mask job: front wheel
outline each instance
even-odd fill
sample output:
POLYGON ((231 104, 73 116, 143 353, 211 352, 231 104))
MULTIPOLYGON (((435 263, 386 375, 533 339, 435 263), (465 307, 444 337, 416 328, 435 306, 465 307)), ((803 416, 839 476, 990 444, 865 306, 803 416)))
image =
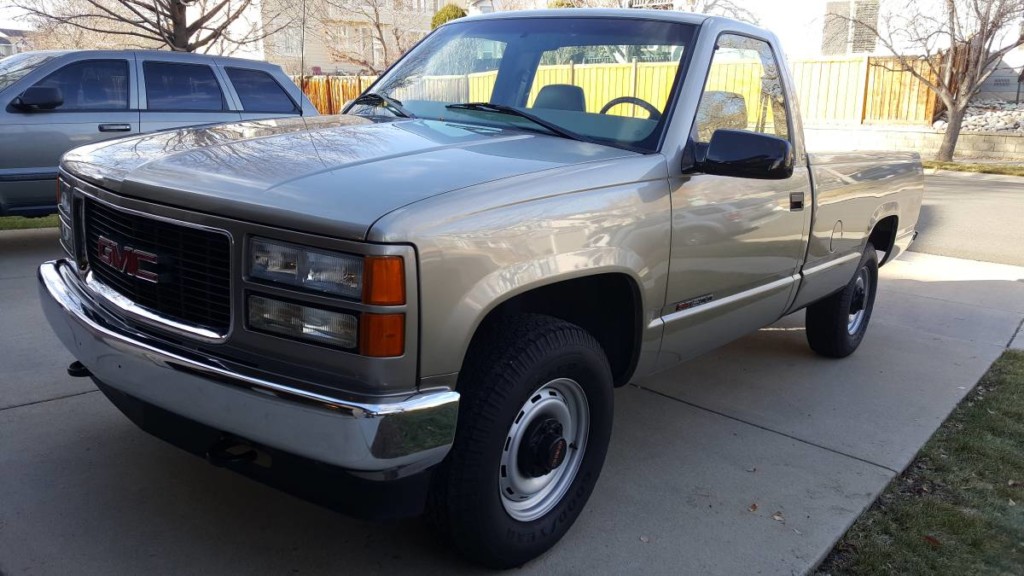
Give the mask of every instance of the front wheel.
POLYGON ((866 332, 873 308, 878 280, 878 264, 877 253, 872 244, 868 243, 855 275, 841 291, 812 304, 806 309, 806 334, 810 347, 819 354, 827 357, 842 358, 850 355, 858 348, 866 332))
POLYGON ((460 382, 461 402, 458 428, 451 453, 436 476, 430 509, 433 517, 462 553, 487 566, 502 568, 516 567, 538 556, 555 544, 571 527, 590 496, 602 468, 611 434, 613 406, 613 387, 609 364, 598 342, 582 328, 550 317, 531 314, 513 318, 509 323, 491 330, 472 350, 460 382))

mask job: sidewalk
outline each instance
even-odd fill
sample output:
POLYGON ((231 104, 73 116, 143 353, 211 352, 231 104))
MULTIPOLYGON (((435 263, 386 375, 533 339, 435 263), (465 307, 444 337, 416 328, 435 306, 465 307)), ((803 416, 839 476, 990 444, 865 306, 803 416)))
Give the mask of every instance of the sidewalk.
MULTIPOLYGON (((811 570, 849 526, 915 453, 1011 340, 1024 320, 1024 268, 910 253, 883 268, 872 326, 859 352, 839 362, 813 356, 805 341, 800 313, 693 362, 617 391, 615 432, 603 476, 578 523, 557 547, 516 574, 798 574, 811 570)), ((351 520, 248 481, 167 446, 136 429, 90 386, 62 374, 69 357, 49 332, 35 300, 33 263, 58 254, 50 234, 18 239, 20 257, 13 257, 12 232, 0 234, 0 327, 0 348, 5 350, 0 371, 0 572, 5 574, 212 573, 279 574, 363 573, 370 574, 479 573, 437 544, 422 521, 377 525, 351 520)))

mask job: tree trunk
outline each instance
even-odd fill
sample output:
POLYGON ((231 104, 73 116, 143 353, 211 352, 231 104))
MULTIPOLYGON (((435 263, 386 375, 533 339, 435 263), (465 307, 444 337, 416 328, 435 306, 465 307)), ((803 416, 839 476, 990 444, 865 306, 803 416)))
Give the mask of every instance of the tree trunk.
POLYGON ((936 157, 936 161, 947 162, 952 161, 961 130, 962 123, 966 110, 957 106, 947 107, 949 119, 943 139, 936 157))
POLYGON ((171 37, 173 42, 169 47, 174 51, 189 51, 189 36, 187 28, 187 17, 186 12, 187 8, 184 2, 170 2, 171 22, 171 37))

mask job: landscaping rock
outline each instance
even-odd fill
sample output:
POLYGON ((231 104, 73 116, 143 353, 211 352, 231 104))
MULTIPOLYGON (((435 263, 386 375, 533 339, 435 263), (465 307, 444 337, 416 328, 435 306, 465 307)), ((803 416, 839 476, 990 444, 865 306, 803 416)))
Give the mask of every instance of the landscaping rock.
MULTIPOLYGON (((960 129, 966 132, 1011 133, 1019 133, 1024 132, 1024 103, 1020 104, 998 100, 975 100, 968 107, 960 129)), ((944 132, 948 126, 948 113, 943 113, 939 120, 932 124, 933 129, 939 132, 944 132)))

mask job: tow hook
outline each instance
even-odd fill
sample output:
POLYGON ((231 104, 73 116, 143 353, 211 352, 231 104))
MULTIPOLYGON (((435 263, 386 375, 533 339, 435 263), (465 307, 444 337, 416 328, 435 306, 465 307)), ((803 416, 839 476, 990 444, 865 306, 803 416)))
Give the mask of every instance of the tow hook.
POLYGON ((70 364, 67 368, 67 374, 72 377, 89 377, 91 374, 89 370, 79 361, 76 360, 70 364))
POLYGON ((224 437, 211 446, 207 451, 205 455, 209 463, 218 467, 224 467, 231 464, 254 462, 258 456, 257 452, 244 443, 229 437, 224 437))

